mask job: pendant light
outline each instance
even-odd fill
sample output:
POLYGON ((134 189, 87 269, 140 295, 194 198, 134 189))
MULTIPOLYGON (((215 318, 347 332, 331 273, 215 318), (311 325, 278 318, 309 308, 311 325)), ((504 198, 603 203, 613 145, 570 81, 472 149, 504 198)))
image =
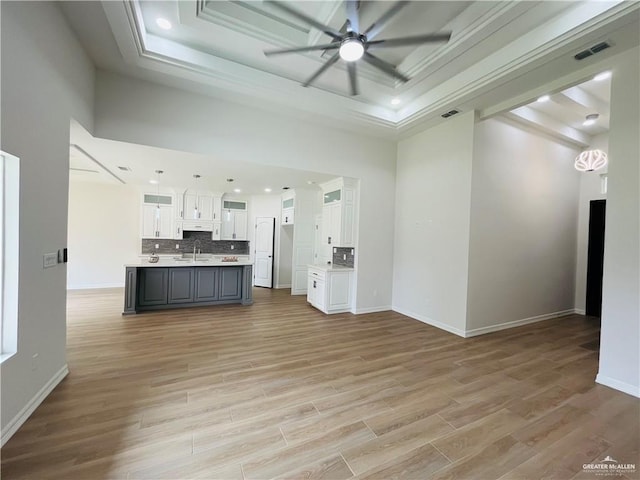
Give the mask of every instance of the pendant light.
POLYGON ((197 182, 201 175, 195 174, 193 176, 195 180, 194 181, 195 200, 194 204, 193 217, 195 219, 199 219, 200 217, 200 213, 198 209, 198 205, 199 201, 198 196, 197 182))
POLYGON ((601 150, 595 149, 597 150, 590 150, 584 151, 576 157, 574 165, 577 170, 583 172, 588 172, 600 169, 606 166, 608 161, 607 154, 601 150))
POLYGON ((157 202, 156 209, 156 219, 160 219, 160 212, 161 214, 159 199, 159 197, 160 175, 164 173, 163 172, 162 170, 155 170, 156 176, 157 174, 156 185, 156 204, 157 202))

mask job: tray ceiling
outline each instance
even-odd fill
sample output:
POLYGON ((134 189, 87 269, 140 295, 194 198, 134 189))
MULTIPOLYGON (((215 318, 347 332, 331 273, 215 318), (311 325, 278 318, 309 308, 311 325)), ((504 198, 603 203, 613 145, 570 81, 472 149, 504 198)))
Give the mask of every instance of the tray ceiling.
MULTIPOLYGON (((544 65, 553 65, 559 77, 589 64, 574 60, 573 55, 594 42, 608 40, 613 47, 596 56, 601 59, 638 43, 638 2, 518 1, 432 1, 410 2, 384 29, 377 38, 393 38, 433 32, 452 31, 449 43, 376 50, 376 55, 393 64, 412 80, 404 85, 366 64, 358 64, 360 95, 350 97, 345 62, 340 61, 326 72, 313 86, 305 88, 300 85, 326 61, 321 52, 299 53, 269 57, 263 55, 263 50, 327 43, 331 38, 264 1, 105 1, 97 5, 93 2, 65 2, 62 8, 74 29, 98 66, 211 95, 272 108, 315 115, 398 133, 454 108, 479 109, 489 106, 482 100, 495 98, 489 93, 508 86, 516 94, 539 86, 540 78, 527 74, 544 65), (171 21, 172 28, 166 31, 157 25, 158 17, 171 21)), ((343 28, 346 17, 344 1, 286 1, 288 5, 336 29, 343 28)), ((366 26, 382 15, 391 2, 363 1, 359 2, 361 23, 366 26)))

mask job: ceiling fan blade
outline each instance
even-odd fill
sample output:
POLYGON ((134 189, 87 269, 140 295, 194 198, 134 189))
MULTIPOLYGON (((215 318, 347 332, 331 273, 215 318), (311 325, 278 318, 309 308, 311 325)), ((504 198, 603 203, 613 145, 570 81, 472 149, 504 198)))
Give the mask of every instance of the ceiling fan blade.
POLYGON ((342 35, 336 30, 328 26, 322 24, 312 18, 301 12, 297 10, 290 7, 284 3, 279 1, 269 1, 268 3, 286 12, 302 21, 311 26, 312 26, 328 35, 337 40, 341 39, 342 35))
POLYGON ((407 1, 399 1, 394 4, 376 21, 363 33, 369 39, 373 38, 380 33, 380 32, 388 22, 394 16, 403 8, 410 2, 407 1))
POLYGON ((347 66, 348 70, 350 86, 352 96, 358 95, 357 77, 356 66, 356 62, 347 62, 347 66))
POLYGON ((363 60, 375 67, 386 73, 403 82, 408 82, 410 79, 397 71, 396 67, 389 63, 365 51, 362 60, 363 60))
POLYGON ((347 16, 349 23, 350 30, 357 33, 359 32, 359 15, 358 8, 359 0, 347 0, 346 3, 347 16))
POLYGON ((340 43, 331 43, 333 44, 316 45, 312 46, 300 47, 296 47, 287 49, 275 50, 268 50, 264 51, 264 55, 267 56, 298 52, 312 51, 319 50, 326 50, 337 49, 340 47, 340 43))
POLYGON ((337 62, 340 57, 338 52, 336 53, 318 70, 306 81, 301 86, 308 87, 312 83, 331 66, 337 62))
POLYGON ((398 38, 369 41, 366 42, 367 46, 379 48, 380 47, 393 47, 415 45, 425 43, 448 42, 451 36, 451 32, 443 32, 445 33, 429 34, 398 38))

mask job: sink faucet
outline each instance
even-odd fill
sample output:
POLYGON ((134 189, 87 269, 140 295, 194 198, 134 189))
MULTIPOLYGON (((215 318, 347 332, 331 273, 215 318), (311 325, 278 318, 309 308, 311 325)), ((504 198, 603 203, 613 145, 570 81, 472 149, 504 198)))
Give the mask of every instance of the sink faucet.
POLYGON ((200 241, 196 239, 194 243, 193 254, 193 261, 196 261, 197 259, 197 254, 199 254, 201 245, 200 241), (197 251, 196 249, 197 247, 197 251))

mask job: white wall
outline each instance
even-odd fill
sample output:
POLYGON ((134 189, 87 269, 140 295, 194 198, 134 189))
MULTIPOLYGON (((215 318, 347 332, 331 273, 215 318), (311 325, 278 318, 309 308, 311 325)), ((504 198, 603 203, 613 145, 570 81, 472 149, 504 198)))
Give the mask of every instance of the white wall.
POLYGON ((57 6, 53 3, 25 2, 1 2, 1 118, 2 116, 1 149, 20 158, 21 164, 20 197, 20 265, 18 325, 18 353, 2 364, 1 389, 1 423, 4 441, 66 373, 66 266, 62 264, 43 270, 43 254, 57 251, 67 245, 67 224, 69 133, 71 116, 90 131, 92 127, 94 68, 66 24, 57 6))
MULTIPOLYGON (((580 172, 580 184, 577 239, 577 251, 575 281, 575 297, 574 302, 575 308, 579 313, 584 314, 586 297, 586 284, 588 252, 588 238, 589 226, 590 200, 606 199, 606 194, 601 193, 601 175, 607 173, 607 167, 594 172, 580 172)), ((608 154, 608 140, 609 134, 605 133, 594 137, 588 149, 600 149, 608 154)))
POLYGON ((140 253, 140 190, 126 185, 113 185, 71 180, 69 184, 69 203, 68 236, 69 260, 67 271, 67 289, 76 289, 116 287, 124 286, 124 264, 136 259, 140 253))
POLYGON ((473 150, 474 112, 468 112, 400 142, 398 146, 393 288, 393 309, 412 317, 462 335, 465 329, 466 310, 472 154, 473 150))
POLYGON ((579 173, 573 168, 573 160, 580 151, 498 119, 490 119, 476 123, 474 139, 469 257, 469 278, 467 312, 467 335, 485 333, 510 322, 532 320, 538 317, 573 312, 579 182, 579 173))
POLYGON ((600 362, 597 381, 640 397, 640 192, 640 92, 637 81, 640 77, 640 49, 636 48, 618 57, 612 69, 611 113, 609 141, 609 156, 607 212, 605 235, 605 244, 600 362))
POLYGON ((211 155, 230 161, 238 160, 314 171, 340 176, 360 178, 360 207, 356 302, 357 309, 387 308, 391 302, 393 232, 391 228, 381 228, 381 222, 392 222, 394 212, 395 168, 396 146, 394 142, 331 128, 302 119, 283 116, 168 87, 104 72, 99 72, 96 85, 96 136, 111 139, 211 155))

